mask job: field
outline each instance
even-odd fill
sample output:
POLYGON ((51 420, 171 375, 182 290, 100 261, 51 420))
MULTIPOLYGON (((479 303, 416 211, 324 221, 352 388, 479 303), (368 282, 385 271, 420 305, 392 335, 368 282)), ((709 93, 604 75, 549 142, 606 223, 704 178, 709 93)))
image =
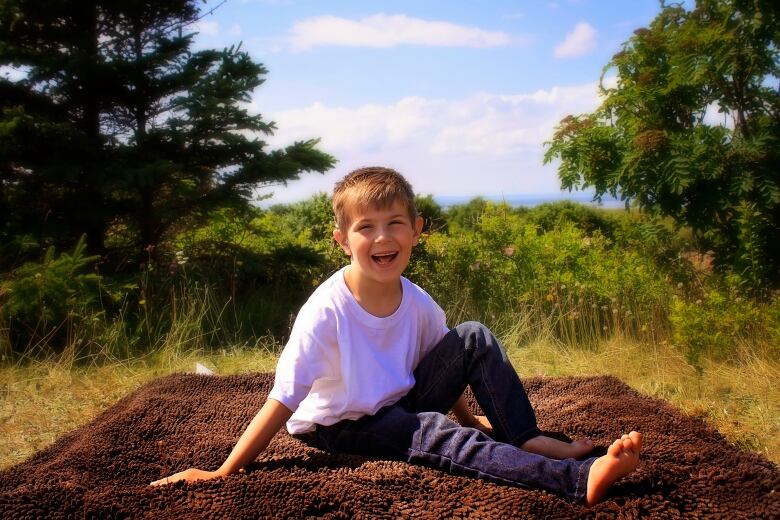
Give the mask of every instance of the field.
MULTIPOLYGON (((780 298, 776 292, 751 293, 740 287, 740 280, 720 273, 708 253, 699 251, 691 232, 636 212, 606 211, 571 203, 545 204, 531 210, 478 200, 444 210, 425 196, 417 201, 426 220, 426 229, 406 273, 444 306, 450 326, 466 320, 480 320, 490 326, 504 343, 520 376, 613 374, 644 394, 665 399, 689 414, 706 419, 738 448, 757 452, 780 464, 780 369, 780 298)), ((244 216, 220 214, 202 228, 173 237, 167 248, 150 255, 139 271, 103 276, 79 247, 69 252, 50 252, 40 263, 28 263, 0 280, 0 433, 7 441, 0 445, 0 468, 17 464, 64 433, 85 424, 126 394, 154 378, 192 369, 198 361, 222 374, 272 370, 298 307, 321 280, 347 261, 330 241, 331 217, 328 198, 323 195, 297 204, 260 210, 247 222, 244 216)))

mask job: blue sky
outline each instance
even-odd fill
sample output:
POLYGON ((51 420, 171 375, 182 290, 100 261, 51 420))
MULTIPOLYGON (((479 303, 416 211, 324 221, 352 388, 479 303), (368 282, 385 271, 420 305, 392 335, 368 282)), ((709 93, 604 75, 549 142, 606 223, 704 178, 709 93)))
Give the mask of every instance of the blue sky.
MULTIPOLYGON (((559 193, 555 166, 542 166, 543 142, 550 138, 555 124, 566 114, 588 112, 599 104, 596 86, 604 66, 635 29, 647 25, 660 10, 658 0, 461 1, 419 0, 350 1, 280 0, 229 0, 199 22, 198 47, 220 47, 240 42, 250 55, 269 69, 266 83, 255 91, 250 109, 277 123, 278 133, 268 141, 272 147, 281 147, 295 140, 321 137, 321 149, 335 155, 340 162, 328 175, 308 174, 284 187, 273 187, 275 203, 300 200, 318 191, 330 191, 334 181, 358 166, 385 165, 399 169, 419 192, 445 196, 499 196, 559 193)), ((208 0, 203 11, 219 5, 219 0, 208 0)))

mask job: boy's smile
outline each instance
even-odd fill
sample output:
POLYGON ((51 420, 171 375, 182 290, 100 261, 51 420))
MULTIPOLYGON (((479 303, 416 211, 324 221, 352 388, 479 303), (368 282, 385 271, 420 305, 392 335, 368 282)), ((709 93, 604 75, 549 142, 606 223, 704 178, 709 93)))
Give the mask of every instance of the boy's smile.
POLYGON ((350 224, 346 230, 334 229, 334 237, 346 253, 351 256, 351 264, 349 276, 356 284, 366 289, 370 287, 377 289, 381 286, 389 287, 389 284, 397 288, 402 273, 408 264, 412 248, 418 241, 422 227, 422 217, 417 217, 413 223, 406 206, 400 199, 387 208, 380 208, 369 206, 365 208, 357 208, 352 212, 350 224))

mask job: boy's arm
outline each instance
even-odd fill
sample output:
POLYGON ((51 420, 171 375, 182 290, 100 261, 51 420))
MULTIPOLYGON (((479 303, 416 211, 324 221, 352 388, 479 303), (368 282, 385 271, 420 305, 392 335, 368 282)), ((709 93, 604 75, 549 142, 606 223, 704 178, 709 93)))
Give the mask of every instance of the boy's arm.
POLYGON ((492 427, 485 416, 475 416, 470 410, 463 395, 461 395, 452 407, 452 411, 461 425, 478 429, 488 434, 492 433, 492 427))
POLYGON ((153 486, 172 483, 181 480, 190 482, 224 476, 238 472, 243 467, 253 461, 268 445, 273 437, 292 415, 292 411, 278 401, 269 398, 261 409, 250 423, 239 439, 228 457, 217 471, 206 471, 193 468, 188 469, 151 483, 153 486))

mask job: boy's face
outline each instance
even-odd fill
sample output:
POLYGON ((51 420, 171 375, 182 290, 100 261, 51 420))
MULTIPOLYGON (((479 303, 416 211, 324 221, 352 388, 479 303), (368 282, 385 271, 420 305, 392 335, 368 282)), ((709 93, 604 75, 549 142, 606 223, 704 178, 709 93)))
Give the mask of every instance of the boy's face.
POLYGON ((346 230, 334 229, 334 237, 346 254, 351 256, 353 274, 363 281, 371 281, 381 283, 397 283, 403 271, 409 263, 412 247, 417 244, 422 229, 423 219, 419 216, 412 222, 406 205, 402 201, 396 200, 391 207, 383 209, 371 206, 361 209, 356 208, 351 213, 351 222, 346 230))

